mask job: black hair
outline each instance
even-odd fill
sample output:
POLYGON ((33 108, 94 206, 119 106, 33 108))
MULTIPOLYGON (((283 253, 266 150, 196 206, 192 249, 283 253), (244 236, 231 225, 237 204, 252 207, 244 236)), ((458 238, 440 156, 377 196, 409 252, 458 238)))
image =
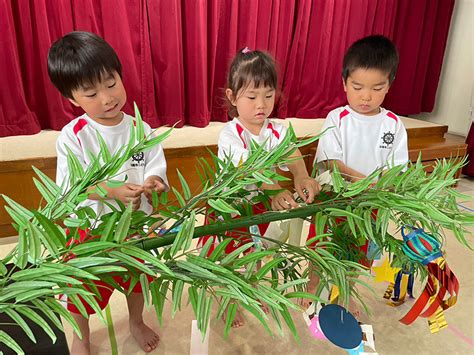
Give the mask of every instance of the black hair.
POLYGON ((366 69, 377 69, 389 75, 389 83, 391 84, 395 78, 396 73, 399 61, 398 51, 392 41, 386 37, 381 35, 372 35, 363 38, 353 43, 347 51, 344 57, 342 75, 345 83, 351 73, 357 69, 361 68, 366 69))
MULTIPOLYGON (((247 88, 252 82, 257 88, 263 85, 265 87, 270 87, 276 91, 278 83, 276 64, 272 56, 265 52, 258 50, 249 50, 247 47, 238 51, 231 63, 227 79, 227 88, 231 89, 235 98, 239 90, 247 88)), ((229 114, 234 115, 236 114, 234 106, 229 106, 229 114)))
POLYGON ((48 54, 48 72, 50 79, 57 89, 67 98, 72 98, 72 92, 84 86, 93 86, 102 80, 104 75, 116 73, 122 77, 122 67, 119 59, 115 51, 105 40, 93 33, 80 31, 75 31, 68 34, 54 42, 51 47, 48 54))

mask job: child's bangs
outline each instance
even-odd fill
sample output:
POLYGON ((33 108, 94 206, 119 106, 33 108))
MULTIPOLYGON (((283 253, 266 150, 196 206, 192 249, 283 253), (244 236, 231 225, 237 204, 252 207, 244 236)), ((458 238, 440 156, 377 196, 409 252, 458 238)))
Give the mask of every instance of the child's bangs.
POLYGON ((273 68, 266 68, 261 65, 255 65, 256 63, 252 63, 253 65, 249 65, 244 68, 242 68, 240 77, 238 81, 238 89, 246 89, 253 84, 255 88, 265 87, 269 87, 276 90, 277 84, 277 78, 276 73, 273 68))

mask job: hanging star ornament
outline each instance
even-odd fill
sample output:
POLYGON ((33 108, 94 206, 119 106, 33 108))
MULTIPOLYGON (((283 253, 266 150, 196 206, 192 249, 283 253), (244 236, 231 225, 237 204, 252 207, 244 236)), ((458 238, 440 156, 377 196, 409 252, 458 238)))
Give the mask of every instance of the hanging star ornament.
POLYGON ((391 268, 389 260, 390 259, 386 258, 381 266, 376 267, 372 267, 373 270, 375 274, 375 281, 378 282, 383 282, 385 281, 390 282, 394 282, 395 278, 395 275, 402 269, 398 268, 391 268))

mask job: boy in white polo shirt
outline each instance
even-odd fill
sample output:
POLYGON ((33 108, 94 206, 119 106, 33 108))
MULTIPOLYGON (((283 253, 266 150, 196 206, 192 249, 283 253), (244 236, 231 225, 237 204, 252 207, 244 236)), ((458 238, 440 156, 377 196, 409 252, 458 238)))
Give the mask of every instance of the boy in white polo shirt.
POLYGON ((400 118, 392 112, 381 107, 385 97, 395 77, 398 64, 398 54, 394 45, 388 38, 378 35, 363 38, 354 43, 349 49, 344 57, 343 72, 343 84, 347 97, 348 105, 334 109, 329 113, 323 126, 323 130, 334 125, 318 142, 316 157, 316 163, 323 169, 330 169, 335 165, 348 181, 354 182, 364 178, 379 168, 388 168, 398 165, 402 165, 408 163, 407 132, 400 118))
MULTIPOLYGON (((315 160, 320 172, 331 170, 336 166, 346 180, 353 182, 363 179, 379 168, 387 169, 397 165, 407 164, 408 160, 407 133, 402 121, 399 117, 392 112, 381 107, 385 97, 395 77, 399 60, 398 52, 394 44, 386 37, 379 35, 373 35, 361 39, 352 44, 344 56, 342 77, 344 90, 346 92, 348 104, 335 109, 329 113, 324 123, 322 130, 332 127, 319 139, 315 160)), ((358 262, 366 266, 370 266, 372 261, 367 259, 368 241, 364 245, 356 246, 361 252, 363 256, 358 262)), ((314 292, 318 282, 317 277, 313 274, 308 285, 308 292, 314 292)), ((310 225, 308 240, 316 236, 314 223, 310 225)), ((357 317, 359 312, 355 309, 349 309, 357 317)), ((302 306, 308 306, 310 301, 305 299, 302 306)))

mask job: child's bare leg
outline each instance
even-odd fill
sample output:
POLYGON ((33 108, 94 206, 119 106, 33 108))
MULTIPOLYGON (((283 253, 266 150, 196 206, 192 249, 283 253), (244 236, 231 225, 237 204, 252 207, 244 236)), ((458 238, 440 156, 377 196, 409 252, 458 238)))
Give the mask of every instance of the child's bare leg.
MULTIPOLYGON (((315 272, 315 270, 314 266, 311 262, 308 267, 309 269, 309 275, 308 273, 309 280, 307 286, 306 292, 311 294, 315 294, 317 286, 318 286, 320 279, 319 275, 315 272)), ((310 306, 313 301, 314 300, 303 298, 299 300, 299 302, 301 307, 306 310, 310 306)))
POLYGON ((127 303, 129 311, 129 323, 130 331, 132 335, 140 346, 145 352, 150 352, 154 350, 158 345, 160 337, 150 328, 144 323, 143 319, 144 299, 143 294, 139 293, 132 293, 127 296, 127 303))
MULTIPOLYGON (((245 323, 243 316, 238 307, 237 310, 231 325, 232 328, 238 328, 244 325, 245 323)), ((227 312, 224 312, 224 313, 222 316, 223 321, 226 322, 227 312)))
POLYGON ((72 316, 77 323, 82 335, 82 339, 80 339, 78 335, 73 331, 73 339, 70 351, 71 355, 90 355, 90 337, 89 318, 84 318, 81 314, 71 313, 72 316))

